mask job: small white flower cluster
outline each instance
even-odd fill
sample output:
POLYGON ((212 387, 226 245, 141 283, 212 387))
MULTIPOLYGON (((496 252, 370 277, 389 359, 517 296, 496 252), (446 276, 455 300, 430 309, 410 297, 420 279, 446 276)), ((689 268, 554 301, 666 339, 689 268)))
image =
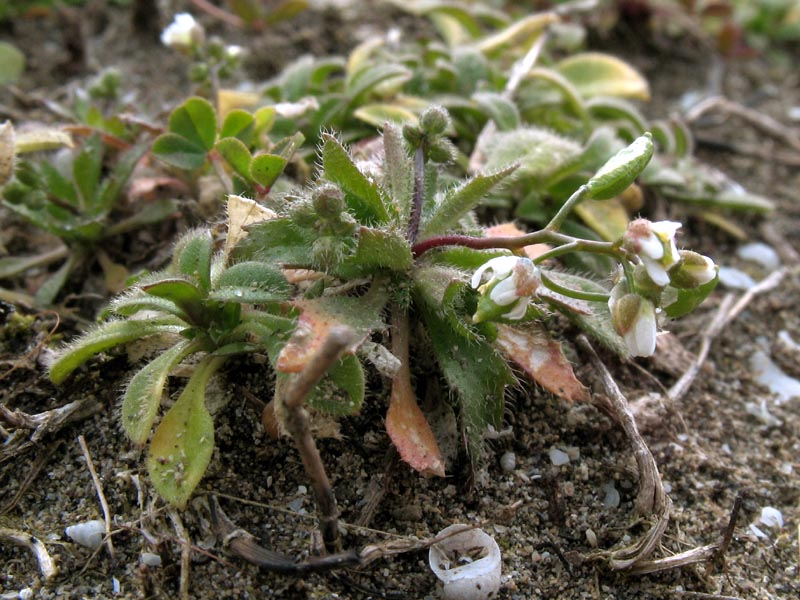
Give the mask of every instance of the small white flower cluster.
POLYGON ((202 44, 205 39, 205 32, 203 28, 194 18, 190 13, 177 13, 171 24, 164 29, 161 35, 161 42, 166 46, 182 52, 189 52, 196 44, 202 44))
POLYGON ((531 297, 535 292, 541 281, 540 273, 538 267, 528 258, 516 256, 502 256, 490 260, 477 269, 471 280, 471 287, 478 289, 488 307, 480 307, 473 317, 474 322, 480 322, 492 316, 502 316, 503 318, 515 320, 520 319, 525 315, 531 297), (487 283, 481 284, 485 272, 490 272, 491 276, 487 283))
MULTIPOLYGON (((709 283, 717 276, 717 267, 711 259, 691 251, 678 250, 675 241, 677 231, 682 226, 680 222, 668 221, 653 222, 642 218, 631 221, 623 237, 623 247, 637 257, 646 272, 646 287, 650 287, 651 296, 657 298, 663 288, 670 284, 679 289, 690 289, 709 283)), ((660 311, 652 300, 636 293, 631 293, 628 282, 620 282, 612 291, 609 301, 609 306, 616 331, 622 336, 632 356, 650 356, 656 351, 657 315, 660 311)))

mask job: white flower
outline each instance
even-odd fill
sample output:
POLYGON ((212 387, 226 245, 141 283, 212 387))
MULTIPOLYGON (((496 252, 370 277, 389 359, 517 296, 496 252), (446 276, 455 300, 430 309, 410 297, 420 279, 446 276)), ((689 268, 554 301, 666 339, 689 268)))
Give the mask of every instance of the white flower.
POLYGON ((225 53, 229 59, 234 59, 239 57, 243 54, 243 50, 242 46, 238 45, 230 45, 225 47, 225 53))
MULTIPOLYGON (((507 311, 499 311, 497 315, 509 319, 520 319, 525 315, 530 298, 535 292, 541 280, 538 267, 528 258, 515 256, 503 256, 489 260, 476 270, 472 277, 471 282, 472 287, 478 289, 484 296, 488 294, 488 298, 495 307, 509 307, 507 311), (485 284, 481 284, 485 272, 491 272, 491 277, 485 284)), ((480 306, 473 318, 474 322, 479 322, 490 316, 488 311, 482 310, 480 306)))
POLYGON ((635 357, 645 357, 650 356, 655 353, 657 330, 656 309, 652 302, 636 294, 625 293, 625 287, 616 286, 612 292, 608 303, 615 329, 623 339, 631 355, 635 357))
POLYGON ((623 237, 623 243, 626 248, 636 254, 644 265, 648 275, 655 284, 662 287, 668 285, 670 281, 668 271, 680 258, 675 242, 676 231, 682 226, 680 222, 668 221, 651 222, 646 219, 636 219, 630 223, 623 237))
POLYGON ((191 49, 193 45, 203 42, 205 35, 204 29, 194 18, 190 13, 177 13, 171 24, 164 29, 161 35, 161 40, 164 45, 180 51, 187 51, 191 49))

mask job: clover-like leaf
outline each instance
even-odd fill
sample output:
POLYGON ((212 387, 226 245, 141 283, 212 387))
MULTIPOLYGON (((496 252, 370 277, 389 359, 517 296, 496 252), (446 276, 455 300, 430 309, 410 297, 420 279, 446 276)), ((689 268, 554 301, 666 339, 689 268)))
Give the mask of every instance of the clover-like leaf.
POLYGON ((217 133, 217 122, 216 113, 212 105, 205 99, 198 97, 192 97, 187 100, 170 114, 169 123, 169 132, 178 135, 207 152, 213 148, 217 133))
POLYGON ((252 155, 246 145, 239 139, 235 137, 224 137, 218 141, 215 147, 220 156, 231 166, 236 173, 247 180, 250 180, 250 168, 252 159, 252 155))
POLYGON ((152 148, 152 152, 160 159, 170 165, 185 170, 195 170, 201 168, 206 162, 207 153, 204 148, 179 135, 172 133, 167 133, 158 137, 154 142, 152 148))
POLYGON ((233 109, 225 115, 219 136, 221 138, 235 137, 248 146, 253 143, 257 124, 254 115, 246 111, 239 109, 233 109))
POLYGON ((287 158, 283 156, 274 154, 258 154, 253 159, 250 165, 249 176, 252 180, 267 188, 271 187, 282 173, 288 162, 287 158))

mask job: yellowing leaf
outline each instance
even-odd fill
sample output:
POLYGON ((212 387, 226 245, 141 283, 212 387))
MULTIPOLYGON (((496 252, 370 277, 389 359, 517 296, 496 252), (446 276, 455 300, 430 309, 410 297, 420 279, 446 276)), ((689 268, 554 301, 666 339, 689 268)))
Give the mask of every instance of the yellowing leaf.
POLYGON ((230 111, 238 108, 243 109, 255 107, 263 98, 257 93, 225 89, 219 89, 217 96, 217 110, 220 116, 224 118, 230 111))
POLYGON ((566 58, 557 65, 557 70, 574 85, 585 99, 600 96, 606 96, 646 100, 650 99, 649 86, 646 79, 627 63, 613 56, 595 52, 588 52, 579 54, 566 58))
POLYGON ((431 428, 414 397, 407 365, 403 365, 393 380, 390 404, 386 418, 386 428, 388 434, 403 460, 416 470, 424 474, 440 476, 445 476, 444 464, 438 444, 431 428))
POLYGON ((544 329, 536 328, 521 329, 498 323, 498 335, 495 343, 503 353, 516 363, 535 381, 552 393, 568 401, 589 401, 589 393, 586 387, 578 381, 558 342, 554 341, 544 329))
MULTIPOLYGON (((520 229, 512 222, 505 222, 486 228, 485 233, 485 237, 517 237, 527 234, 520 229)), ((515 251, 516 254, 523 254, 533 260, 551 249, 550 245, 542 243, 529 245, 524 247, 520 250, 515 251)))
POLYGON ((71 137, 67 132, 57 129, 44 128, 23 132, 17 132, 15 142, 15 150, 17 154, 50 150, 75 147, 71 137))
POLYGON ((619 198, 613 198, 609 200, 587 200, 575 206, 574 211, 586 224, 606 241, 614 241, 618 239, 625 233, 629 220, 627 212, 619 198))

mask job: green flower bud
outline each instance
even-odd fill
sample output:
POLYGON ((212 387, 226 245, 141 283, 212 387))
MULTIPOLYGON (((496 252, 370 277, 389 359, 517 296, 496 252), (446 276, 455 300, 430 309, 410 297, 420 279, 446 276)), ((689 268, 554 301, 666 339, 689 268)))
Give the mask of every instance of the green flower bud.
POLYGON ((446 130, 450 124, 450 118, 447 111, 443 106, 435 105, 426 109, 421 115, 419 121, 421 130, 428 136, 432 137, 442 135, 446 130))
POLYGON ((656 312, 655 307, 652 302, 636 294, 624 293, 625 286, 621 287, 615 287, 609 300, 609 307, 614 327, 617 332, 623 339, 631 355, 644 357, 650 356, 655 352, 657 331, 656 312))
POLYGON ((424 136, 423 132, 418 126, 412 125, 408 123, 404 125, 402 130, 403 136, 406 140, 413 148, 417 148, 421 143, 424 136))
POLYGON ((315 212, 322 218, 329 219, 338 217, 345 207, 345 205, 342 191, 336 185, 327 183, 320 186, 312 192, 312 202, 315 212))

